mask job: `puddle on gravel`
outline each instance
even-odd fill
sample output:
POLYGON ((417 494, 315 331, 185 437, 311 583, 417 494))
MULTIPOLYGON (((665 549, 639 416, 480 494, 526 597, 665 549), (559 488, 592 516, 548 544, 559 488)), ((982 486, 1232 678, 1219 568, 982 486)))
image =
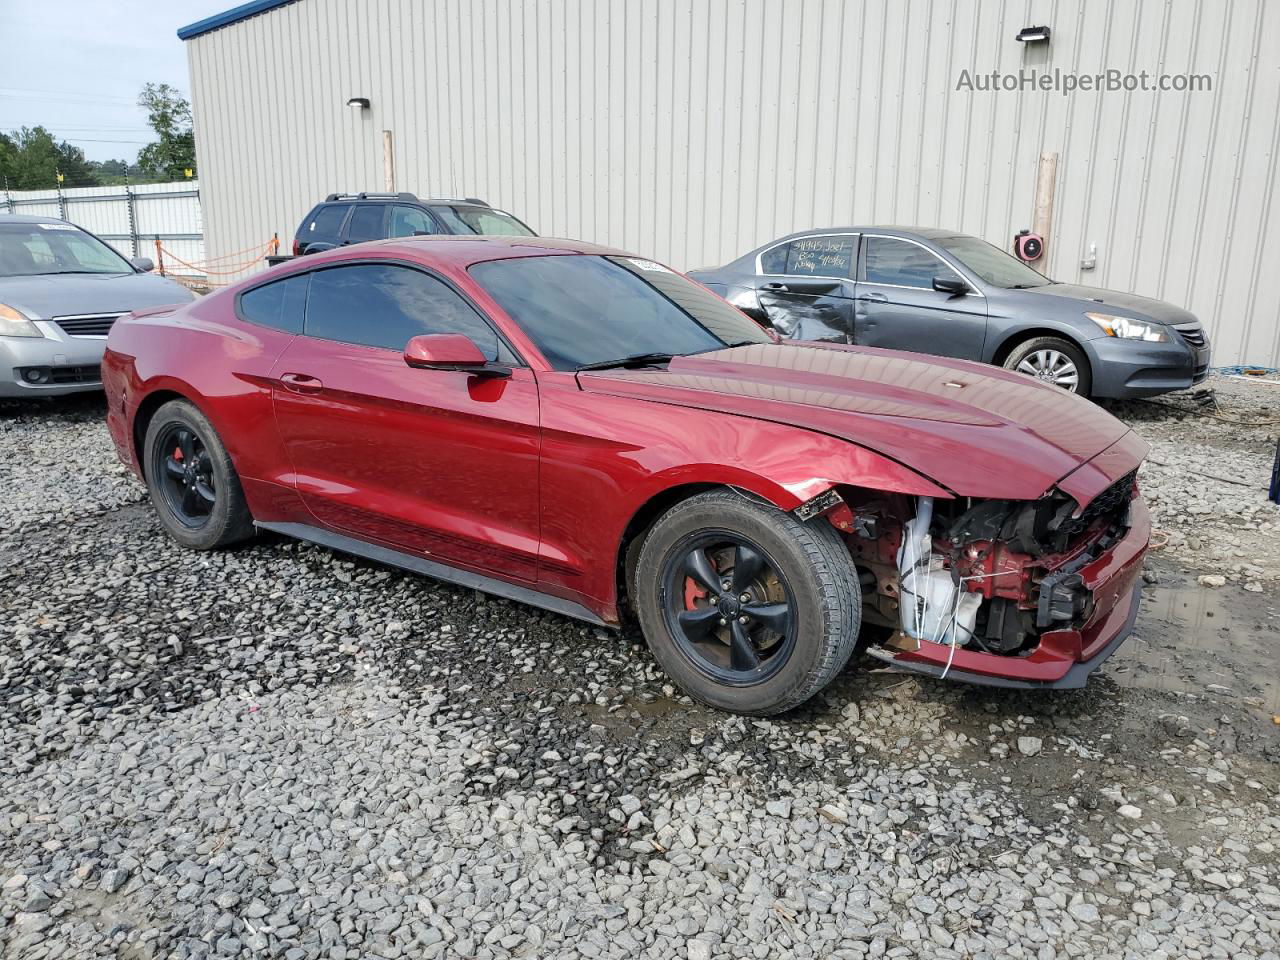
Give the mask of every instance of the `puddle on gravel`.
POLYGON ((653 731, 666 728, 674 724, 682 738, 691 721, 691 707, 683 705, 675 700, 664 697, 649 698, 632 694, 624 698, 620 706, 612 708, 593 703, 585 705, 583 710, 593 725, 613 736, 630 737, 642 729, 653 731))
POLYGON ((1236 591, 1226 592, 1196 585, 1146 587, 1135 634, 1107 663, 1104 671, 1123 686, 1218 696, 1275 715, 1280 713, 1280 627, 1271 601, 1266 598, 1236 591))
POLYGON ((588 716, 596 722, 617 717, 634 719, 636 714, 641 718, 662 718, 685 708, 678 701, 664 697, 647 699, 632 695, 623 699, 621 706, 613 709, 593 703, 586 705, 585 710, 588 716))

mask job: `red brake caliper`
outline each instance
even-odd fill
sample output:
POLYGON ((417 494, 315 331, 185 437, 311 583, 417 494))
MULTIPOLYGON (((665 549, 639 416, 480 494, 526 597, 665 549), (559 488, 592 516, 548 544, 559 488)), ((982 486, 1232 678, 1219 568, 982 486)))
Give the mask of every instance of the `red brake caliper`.
POLYGON ((183 460, 183 455, 180 447, 175 447, 173 454, 173 460, 180 462, 183 460))
POLYGON ((697 606, 696 601, 700 599, 705 600, 708 598, 708 591, 697 583, 693 578, 687 577, 684 592, 684 597, 685 605, 687 610, 694 610, 697 606))

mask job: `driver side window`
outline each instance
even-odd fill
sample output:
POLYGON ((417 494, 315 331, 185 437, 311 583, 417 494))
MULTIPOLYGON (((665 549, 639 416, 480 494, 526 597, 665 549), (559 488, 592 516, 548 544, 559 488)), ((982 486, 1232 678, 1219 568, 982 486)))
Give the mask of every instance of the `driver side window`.
POLYGON ((305 332, 307 336, 401 352, 412 337, 429 334, 454 333, 468 335, 488 360, 515 361, 494 330, 478 312, 443 281, 411 268, 387 264, 360 264, 319 270, 313 273, 306 311, 305 332))
POLYGON ((934 277, 942 276, 959 278, 958 274, 942 260, 921 246, 901 239, 886 237, 868 237, 865 243, 863 278, 864 282, 904 287, 932 289, 934 277))

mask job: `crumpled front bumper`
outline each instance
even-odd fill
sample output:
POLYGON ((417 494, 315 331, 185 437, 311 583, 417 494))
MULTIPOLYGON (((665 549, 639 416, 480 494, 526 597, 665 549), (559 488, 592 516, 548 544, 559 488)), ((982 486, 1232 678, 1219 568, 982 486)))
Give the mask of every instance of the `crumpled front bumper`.
POLYGON ((1079 571, 1085 588, 1093 594, 1094 608, 1088 620, 1078 629, 1050 630, 1041 635, 1039 646, 1024 656, 1007 656, 952 648, 945 644, 922 642, 918 651, 897 651, 887 648, 873 648, 867 652, 901 670, 981 685, 1024 689, 1043 688, 1066 689, 1083 687, 1089 677, 1132 633, 1140 601, 1140 576, 1151 533, 1149 510, 1140 495, 1131 502, 1129 515, 1130 525, 1124 537, 1079 571))

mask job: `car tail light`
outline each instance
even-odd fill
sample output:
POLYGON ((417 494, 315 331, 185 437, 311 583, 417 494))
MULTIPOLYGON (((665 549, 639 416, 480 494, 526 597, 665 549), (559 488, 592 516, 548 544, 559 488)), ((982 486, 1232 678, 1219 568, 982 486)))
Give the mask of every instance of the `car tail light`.
POLYGON ((295 237, 292 243, 292 255, 297 256, 301 256, 301 246, 299 238, 295 237))

